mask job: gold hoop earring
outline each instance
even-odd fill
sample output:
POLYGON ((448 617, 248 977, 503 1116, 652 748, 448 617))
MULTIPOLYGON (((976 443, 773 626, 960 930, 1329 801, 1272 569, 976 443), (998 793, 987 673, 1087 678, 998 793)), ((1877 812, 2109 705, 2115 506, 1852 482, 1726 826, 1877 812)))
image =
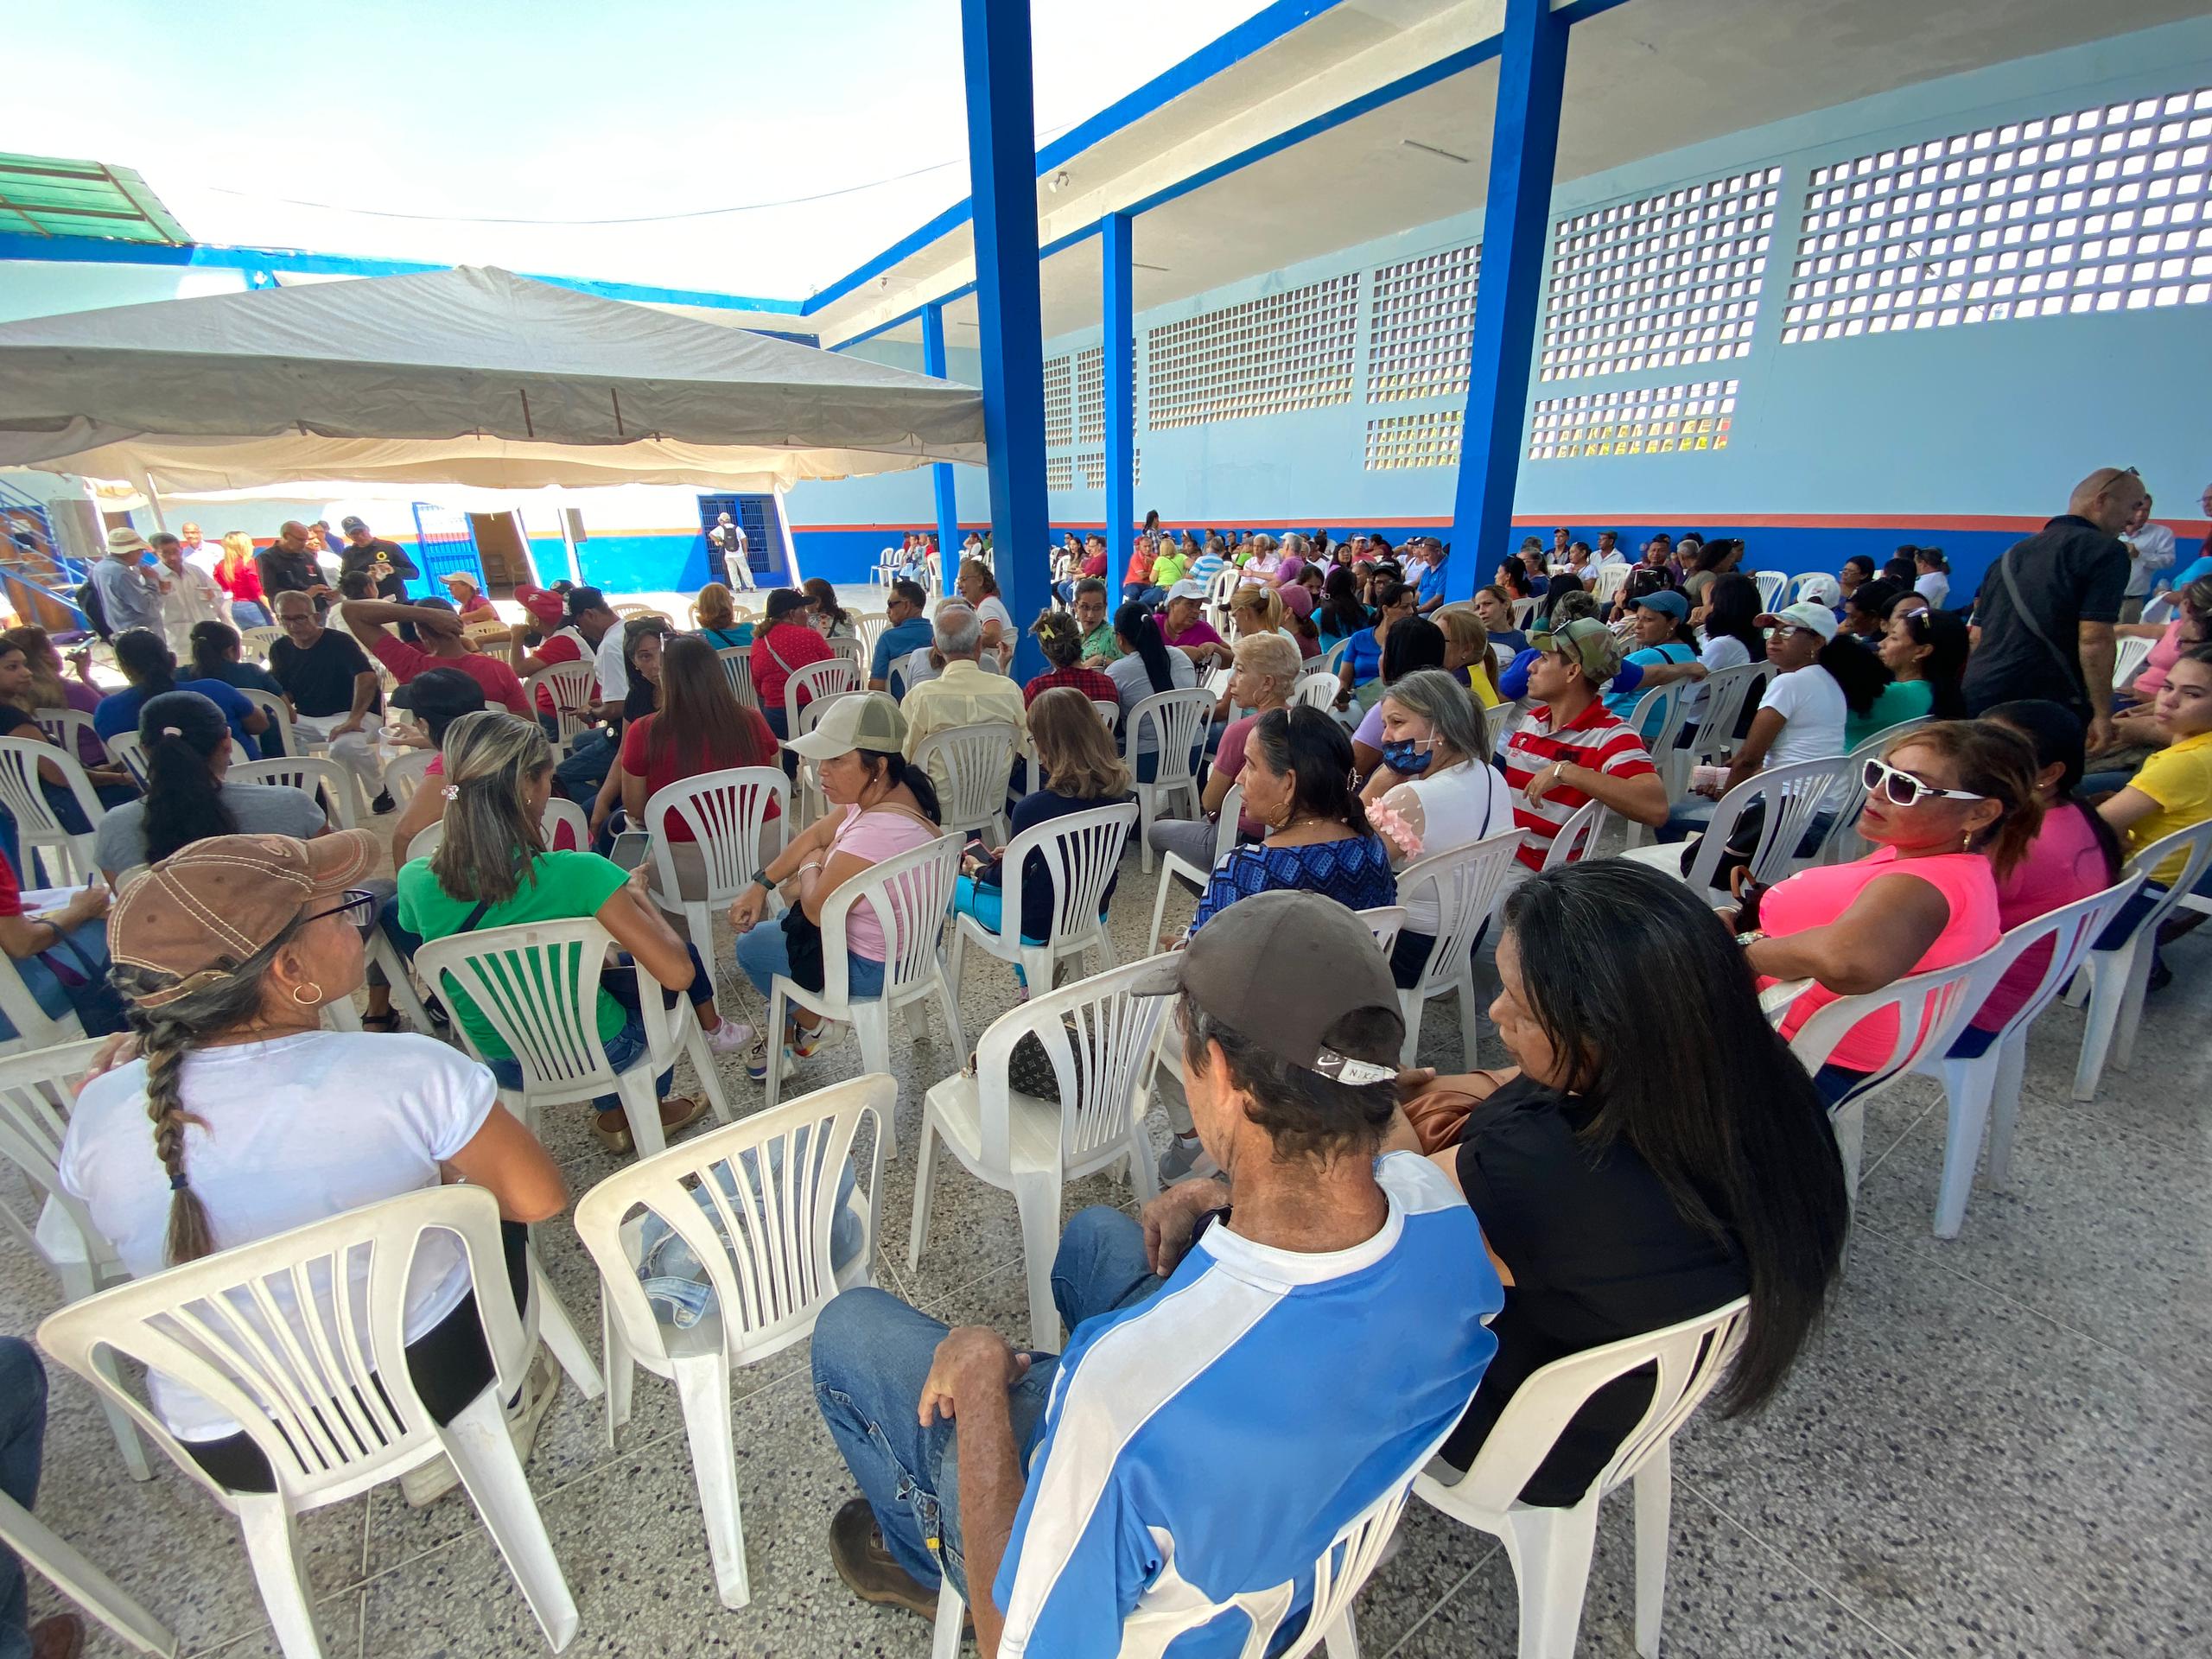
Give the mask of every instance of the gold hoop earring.
POLYGON ((324 1001, 324 993, 319 985, 309 983, 293 987, 290 995, 296 1003, 302 1007, 318 1007, 324 1001))

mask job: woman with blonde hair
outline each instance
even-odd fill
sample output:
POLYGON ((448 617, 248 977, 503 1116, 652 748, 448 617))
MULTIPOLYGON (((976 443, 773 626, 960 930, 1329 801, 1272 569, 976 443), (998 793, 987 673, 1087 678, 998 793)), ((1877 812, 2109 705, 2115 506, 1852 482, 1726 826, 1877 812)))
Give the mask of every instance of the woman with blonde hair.
MULTIPOLYGON (((1237 783, 1243 767, 1249 735, 1259 717, 1273 710, 1287 709, 1301 670, 1301 659, 1294 647, 1274 632, 1247 632, 1236 644, 1227 701, 1248 711, 1223 727, 1202 797, 1203 817, 1199 820, 1157 819, 1147 837, 1154 851, 1173 853, 1202 870, 1212 868, 1218 817, 1230 788, 1237 783)), ((1266 825, 1254 815, 1240 812, 1237 839, 1255 842, 1266 833, 1266 825)))
MULTIPOLYGON (((551 748, 536 722, 488 709, 454 721, 442 747, 445 836, 435 854, 411 861, 397 872, 400 925, 424 941, 524 923, 593 918, 601 923, 621 953, 602 976, 597 1001, 597 1033, 616 1071, 631 1065, 646 1048, 640 1001, 649 989, 668 1000, 688 994, 714 1052, 739 1052, 751 1040, 750 1028, 723 1020, 713 1002, 713 982, 695 950, 678 938, 643 893, 643 878, 590 851, 555 851, 545 847, 540 825, 555 782, 551 748)), ((492 1024, 460 988, 435 987, 503 1088, 521 1087, 521 1068, 492 1024)), ((607 1151, 627 1154, 633 1143, 618 1095, 597 1099, 594 1135, 607 1151)), ((705 1114, 707 1103, 669 1095, 672 1070, 656 1084, 663 1128, 671 1136, 705 1114)))
POLYGON ((213 573, 217 585, 231 600, 232 621, 241 628, 271 626, 251 538, 243 531, 232 531, 223 535, 222 555, 213 573))
MULTIPOLYGON (((1046 689, 1028 708, 1029 737, 1044 774, 1044 785, 1024 798, 1015 807, 1010 822, 1014 836, 1063 816, 1130 799, 1130 775, 1102 720, 1079 689, 1064 685, 1046 689)), ((955 906, 995 933, 1003 931, 1003 849, 981 848, 967 854, 956 890, 955 906)), ((1021 936, 1025 943, 1041 944, 1050 936, 1053 918, 1052 883, 1044 856, 1033 854, 1020 874, 1021 936)), ((1102 917, 1115 889, 1110 880, 1101 904, 1102 917)))
POLYGON ((1446 643, 1445 672, 1465 677, 1480 708, 1491 708, 1504 701, 1498 683, 1498 670, 1487 629, 1471 605, 1455 605, 1439 609, 1431 618, 1443 632, 1446 643))
POLYGON ((754 638, 752 624, 738 620, 734 594, 729 588, 721 582, 709 582, 701 588, 694 603, 699 637, 715 649, 750 648, 754 638))

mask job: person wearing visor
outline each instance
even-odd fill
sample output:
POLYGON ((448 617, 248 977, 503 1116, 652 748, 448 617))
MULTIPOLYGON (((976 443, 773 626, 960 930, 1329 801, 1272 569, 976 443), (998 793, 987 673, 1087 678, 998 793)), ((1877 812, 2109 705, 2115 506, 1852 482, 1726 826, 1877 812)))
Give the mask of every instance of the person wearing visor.
MULTIPOLYGON (((1902 735, 1850 782, 1866 792, 1858 831, 1876 850, 1847 864, 1804 869, 1767 889, 1744 881, 1734 920, 1749 963, 1765 984, 1802 978, 1816 982, 1793 1001, 1779 1029, 1792 1038, 1812 1014, 1838 997, 1876 991, 1907 976, 1955 966, 1995 945, 2001 932, 1999 886, 2030 852, 2043 818, 2035 747, 2023 733, 1996 721, 1936 722, 1902 735)), ((1870 1072, 1887 1063, 1897 1033, 1897 1014, 1892 1010, 1868 1016, 1838 1044, 1814 1079, 1826 1103, 1836 1105, 1870 1072)))
POLYGON ((1592 798, 1626 818, 1654 827, 1668 821, 1666 788, 1637 733, 1606 709, 1601 693, 1625 671, 1618 642, 1604 622, 1584 615, 1531 636, 1533 656, 1526 668, 1527 694, 1535 701, 1510 730, 1499 753, 1523 842, 1516 857, 1525 871, 1540 871, 1561 827, 1576 810, 1592 798))
MULTIPOLYGON (((559 1170, 537 1141, 501 1106, 489 1070, 430 1037, 323 1030, 323 1009, 350 999, 365 979, 364 934, 378 908, 365 886, 378 851, 372 833, 349 830, 308 841, 277 835, 227 835, 195 842, 127 882, 111 914, 113 981, 130 1003, 134 1039, 117 1039, 79 1095, 57 1161, 61 1188, 80 1201, 133 1278, 259 1240, 454 1177, 489 1190, 501 1205, 510 1282, 520 1306, 527 1288, 526 1224, 560 1214, 568 1198, 559 1170)), ((494 1376, 459 1244, 432 1236, 416 1255, 404 1314, 410 1375, 434 1417, 449 1422, 494 1376)), ((154 1372, 147 1379, 152 1407, 204 1471, 232 1491, 275 1491, 275 1472, 243 1428, 207 1400, 154 1372)), ((407 1482, 410 1497, 425 1501, 452 1480, 450 1465, 430 1465, 407 1482)), ((550 1387, 528 1389, 525 1412, 541 1412, 550 1387)))
POLYGON ((1306 1621, 1317 1557, 1354 1517, 1428 1458, 1457 1421, 1497 1348, 1486 1323, 1504 1303, 1473 1214, 1441 1171, 1409 1151, 1380 1153, 1395 1119, 1401 1019, 1395 985, 1364 921, 1314 894, 1277 891, 1238 903, 1132 986, 1135 995, 1173 997, 1168 1043, 1180 1060, 1196 1123, 1224 1179, 1170 1188, 1136 1217, 1093 1206, 1068 1222, 1052 1273, 1055 1302, 1071 1335, 1059 1357, 1015 1351, 988 1327, 948 1328, 875 1287, 846 1290, 823 1312, 810 1345, 817 1402, 861 1491, 832 1518, 829 1549, 839 1574, 861 1599, 933 1617, 944 1574, 973 1610, 977 1651, 1104 1658, 1140 1631, 1144 1650, 1219 1658, 1280 1649, 1306 1621))

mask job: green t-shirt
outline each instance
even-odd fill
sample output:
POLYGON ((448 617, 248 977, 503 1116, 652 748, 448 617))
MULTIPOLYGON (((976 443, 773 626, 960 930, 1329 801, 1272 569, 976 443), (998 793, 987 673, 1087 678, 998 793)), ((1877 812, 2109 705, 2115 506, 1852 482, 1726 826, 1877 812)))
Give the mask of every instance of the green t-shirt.
POLYGON ((1106 621, 1084 634, 1081 643, 1079 660, 1086 661, 1096 658, 1109 661, 1116 660, 1122 655, 1111 621, 1106 621))
MULTIPOLYGON (((488 908, 472 931, 526 923, 573 919, 594 916, 627 879, 628 873, 610 860, 588 851, 551 851, 538 856, 513 899, 488 908)), ((476 907, 476 900, 454 898, 439 885, 428 858, 417 858, 404 865, 397 874, 398 913, 402 925, 429 942, 456 935, 476 907)), ((482 1054, 489 1058, 512 1058, 512 1051, 467 995, 454 991, 452 1011, 482 1054)), ((602 1039, 613 1038, 629 1020, 628 1011, 603 987, 598 991, 598 1027, 602 1039)))
POLYGON ((1882 690, 1866 715, 1847 714, 1845 739, 1847 750, 1852 749, 1888 727, 1909 720, 1928 716, 1932 708, 1932 687, 1924 680, 1894 682, 1882 690))
POLYGON ((1154 561, 1152 585, 1166 588, 1185 578, 1191 563, 1189 556, 1179 553, 1163 553, 1154 561))

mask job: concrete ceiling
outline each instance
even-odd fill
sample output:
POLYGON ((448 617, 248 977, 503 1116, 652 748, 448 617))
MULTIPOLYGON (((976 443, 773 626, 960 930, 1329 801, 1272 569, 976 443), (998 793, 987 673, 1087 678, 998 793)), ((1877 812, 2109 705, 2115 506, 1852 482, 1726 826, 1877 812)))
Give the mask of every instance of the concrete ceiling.
MULTIPOLYGON (((1924 80, 2200 15, 2202 0, 1633 0, 1574 28, 1556 177, 1569 181, 1692 144, 1924 80)), ((1149 308, 1479 207, 1484 197, 1497 69, 1487 61, 1369 112, 1143 213, 1135 223, 1135 305, 1149 308), (1414 142, 1466 158, 1459 162, 1412 146, 1414 142)), ((1041 237, 1047 243, 1368 92, 1491 36, 1502 19, 1502 0, 1350 0, 1070 160, 1065 186, 1039 181, 1041 237)), ((860 333, 973 280, 972 240, 964 225, 921 248, 808 321, 829 344, 860 333)), ((1099 245, 1090 238, 1047 259, 1041 272, 1045 334, 1048 338, 1096 323, 1099 245)), ((947 308, 950 344, 975 340, 971 300, 947 308)), ((887 330, 889 339, 918 340, 918 324, 887 330)))

